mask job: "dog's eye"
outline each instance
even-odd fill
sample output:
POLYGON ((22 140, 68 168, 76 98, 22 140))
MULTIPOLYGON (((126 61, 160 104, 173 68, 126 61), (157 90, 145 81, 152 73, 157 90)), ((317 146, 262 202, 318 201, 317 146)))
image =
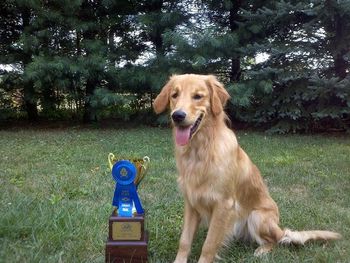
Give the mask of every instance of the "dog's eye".
POLYGON ((170 96, 174 99, 176 99, 178 97, 178 93, 175 93, 170 96))
POLYGON ((195 94, 193 97, 194 100, 200 100, 203 96, 199 94, 195 94))

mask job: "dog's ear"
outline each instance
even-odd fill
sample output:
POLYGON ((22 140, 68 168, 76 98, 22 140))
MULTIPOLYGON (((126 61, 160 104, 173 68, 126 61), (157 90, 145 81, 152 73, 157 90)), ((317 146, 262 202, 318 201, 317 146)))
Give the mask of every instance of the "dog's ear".
POLYGON ((224 87, 222 83, 219 82, 215 76, 209 75, 207 79, 207 84, 211 93, 211 109, 214 116, 215 116, 221 113, 228 100, 230 96, 224 87))
POLYGON ((156 114, 159 114, 166 110, 169 104, 171 87, 172 87, 172 77, 162 89, 161 91, 156 98, 153 103, 153 108, 156 114))

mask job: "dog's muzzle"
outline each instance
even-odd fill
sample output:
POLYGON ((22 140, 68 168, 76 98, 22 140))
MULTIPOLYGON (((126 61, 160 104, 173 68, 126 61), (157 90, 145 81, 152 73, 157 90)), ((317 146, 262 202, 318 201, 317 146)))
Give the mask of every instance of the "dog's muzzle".
POLYGON ((177 144, 178 145, 182 146, 187 144, 195 133, 197 132, 204 116, 204 113, 200 113, 200 114, 197 118, 194 123, 190 124, 188 124, 185 120, 187 115, 185 111, 179 110, 177 110, 172 113, 171 117, 175 125, 174 130, 175 128, 175 140, 177 144))

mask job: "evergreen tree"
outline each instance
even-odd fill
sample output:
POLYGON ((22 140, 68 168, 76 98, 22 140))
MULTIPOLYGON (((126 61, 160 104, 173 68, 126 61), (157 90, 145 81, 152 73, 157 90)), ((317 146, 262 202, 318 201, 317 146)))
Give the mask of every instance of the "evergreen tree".
MULTIPOLYGON (((120 69, 120 83, 124 83, 128 90, 136 96, 133 105, 143 111, 148 115, 152 109, 151 105, 152 99, 165 83, 169 75, 177 71, 175 64, 170 55, 172 53, 173 43, 167 36, 171 35, 180 27, 185 25, 188 19, 188 15, 182 1, 176 0, 155 0, 151 1, 139 1, 138 12, 136 16, 137 26, 137 37, 145 44, 143 49, 135 62, 131 62, 120 69)), ((146 117, 141 114, 140 118, 146 117)))
POLYGON ((332 1, 333 9, 328 8, 330 1, 320 1, 311 3, 306 1, 286 2, 280 1, 269 7, 265 7, 254 12, 248 11, 243 12, 247 22, 241 25, 242 30, 250 29, 252 38, 251 43, 243 48, 245 54, 253 58, 258 53, 266 52, 269 56, 265 62, 250 65, 251 69, 246 71, 241 82, 232 87, 233 101, 237 108, 236 118, 268 128, 272 131, 283 133, 293 131, 307 131, 334 128, 346 129, 348 127, 349 109, 347 105, 349 101, 349 88, 344 68, 348 67, 347 59, 345 55, 349 50, 348 39, 349 11, 347 2, 332 1), (342 20, 342 39, 332 40, 338 34, 335 26, 327 27, 327 21, 336 21, 339 14, 342 20), (342 75, 337 74, 335 70, 340 64, 342 69, 342 75), (341 58, 342 63, 336 61, 341 58), (334 77, 338 77, 336 82, 334 77))
MULTIPOLYGON (((0 64, 12 64, 18 67, 17 73, 11 73, 2 81, 13 89, 18 88, 22 90, 23 99, 24 103, 24 107, 30 120, 36 120, 38 116, 37 105, 37 96, 33 82, 20 73, 26 70, 27 65, 31 63, 34 55, 38 52, 37 47, 38 41, 36 35, 37 31, 33 25, 35 22, 36 14, 40 8, 38 1, 9 1, 5 0, 0 6, 0 35, 1 39, 0 50, 0 64)), ((2 73, 7 73, 6 71, 2 73)))
MULTIPOLYGON (((79 0, 62 2, 63 1, 34 2, 17 0, 19 1, 9 1, 0 9, 4 15, 1 17, 3 24, 1 34, 6 41, 1 42, 1 47, 4 52, 0 63, 20 63, 22 70, 16 74, 17 78, 16 87, 23 87, 23 95, 27 106, 29 118, 33 118, 31 111, 35 110, 35 118, 38 114, 36 109, 40 102, 41 114, 45 116, 58 117, 54 114, 60 106, 65 107, 73 101, 78 111, 83 110, 83 120, 89 122, 96 119, 96 107, 106 106, 120 102, 120 97, 115 92, 123 88, 123 92, 127 92, 126 88, 118 86, 118 64, 133 61, 138 57, 144 46, 140 41, 134 38, 134 34, 137 30, 135 16, 138 11, 136 2, 130 1, 83 1, 79 0), (21 20, 25 21, 18 14, 23 4, 30 7, 30 22, 25 30, 22 28, 16 29, 21 20), (20 44, 25 40, 24 45, 20 44), (30 55, 25 56, 29 51, 30 55)), ((2 84, 8 87, 10 80, 14 80, 13 73, 4 72, 2 84)), ((15 87, 13 82, 10 86, 15 87)))
POLYGON ((217 74, 227 87, 232 96, 229 112, 234 119, 278 132, 309 131, 324 129, 348 129, 350 124, 349 110, 350 6, 349 1, 322 0, 306 1, 260 1, 206 0, 198 1, 178 0, 124 1, 102 0, 62 0, 45 1, 29 0, 5 0, 0 7, 0 64, 14 64, 18 70, 12 71, 3 68, 0 73, 0 106, 10 108, 14 105, 20 105, 25 108, 29 119, 36 119, 39 113, 43 117, 58 118, 62 109, 72 108, 88 122, 96 119, 98 114, 111 113, 126 117, 133 113, 147 113, 151 108, 150 102, 172 73, 184 73, 217 74), (260 62, 255 59, 265 53, 265 60, 260 62), (20 95, 20 100, 11 98, 20 95))
POLYGON ((183 1, 175 0, 155 0, 151 1, 144 1, 142 9, 145 14, 140 14, 139 19, 141 26, 145 33, 145 41, 149 41, 150 45, 147 51, 153 55, 146 62, 147 68, 146 72, 150 70, 154 76, 149 84, 150 84, 150 88, 154 88, 158 91, 164 83, 164 82, 168 77, 172 70, 172 61, 168 58, 172 51, 172 41, 166 38, 167 35, 171 35, 180 27, 185 25, 189 17, 184 5, 183 1))
POLYGON ((75 61, 75 42, 72 26, 74 20, 74 16, 80 5, 80 1, 50 1, 46 2, 42 2, 40 10, 36 15, 36 19, 35 26, 38 31, 38 52, 33 58, 32 62, 26 67, 25 71, 26 77, 33 82, 38 94, 40 101, 41 115, 45 117, 57 117, 57 109, 62 105, 64 108, 66 103, 65 97, 73 90, 72 81, 80 83, 72 74, 72 69, 78 69, 77 64, 75 61))

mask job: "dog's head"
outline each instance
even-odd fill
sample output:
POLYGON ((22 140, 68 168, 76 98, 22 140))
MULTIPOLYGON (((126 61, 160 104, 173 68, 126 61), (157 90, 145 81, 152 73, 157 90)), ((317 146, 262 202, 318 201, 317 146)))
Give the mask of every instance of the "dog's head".
POLYGON ((230 96, 219 81, 213 75, 202 75, 187 74, 172 76, 168 82, 163 88, 160 93, 156 98, 153 104, 154 111, 158 114, 164 111, 170 106, 170 116, 175 128, 175 140, 178 145, 186 145, 190 140, 200 129, 204 125, 207 118, 216 118, 222 114, 223 108, 230 96))

